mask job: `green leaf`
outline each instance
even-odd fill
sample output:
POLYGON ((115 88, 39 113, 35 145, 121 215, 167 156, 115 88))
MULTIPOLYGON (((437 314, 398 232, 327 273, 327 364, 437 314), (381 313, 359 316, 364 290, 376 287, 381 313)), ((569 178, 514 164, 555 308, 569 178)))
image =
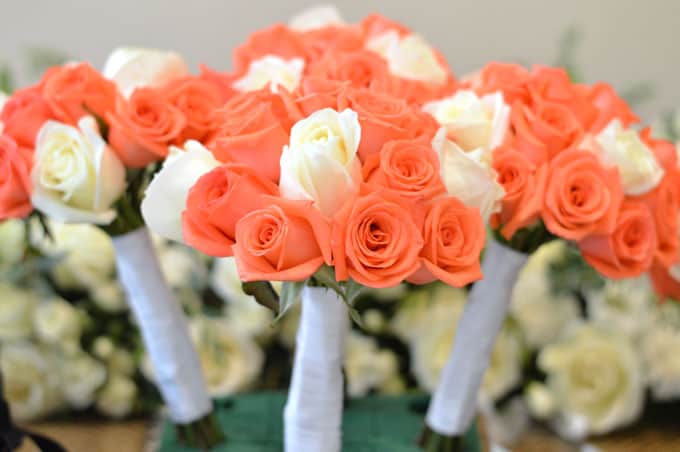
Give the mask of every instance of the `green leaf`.
POLYGON ((576 53, 583 40, 583 33, 579 26, 572 25, 563 32, 559 40, 558 49, 558 55, 556 59, 555 66, 562 67, 568 72, 570 79, 574 82, 583 82, 583 75, 578 67, 576 53))
POLYGON ((350 307, 349 309, 349 313, 350 317, 362 330, 365 329, 364 326, 362 317, 356 309, 350 307))
POLYGON ((621 96, 631 107, 636 107, 653 99, 655 95, 655 88, 652 82, 646 81, 639 82, 632 85, 622 91, 621 96))
POLYGON ((39 77, 49 68, 54 66, 58 66, 66 62, 70 59, 69 55, 62 51, 56 49, 45 47, 31 47, 26 50, 26 61, 28 69, 32 76, 39 77))
POLYGON ((364 286, 350 279, 345 285, 345 293, 347 301, 350 306, 354 307, 356 301, 358 297, 362 295, 365 289, 364 286))
POLYGON ((347 298, 343 287, 341 283, 336 281, 335 273, 333 268, 325 265, 324 264, 313 276, 319 283, 325 286, 334 290, 339 295, 347 302, 347 298))
POLYGON ((1 91, 7 94, 11 94, 13 90, 13 79, 11 70, 8 64, 3 64, 0 67, 0 91, 1 91))
POLYGON ((296 282, 283 282, 282 289, 279 301, 279 312, 274 321, 275 322, 281 319, 286 312, 296 303, 300 302, 300 294, 307 282, 307 280, 296 282))

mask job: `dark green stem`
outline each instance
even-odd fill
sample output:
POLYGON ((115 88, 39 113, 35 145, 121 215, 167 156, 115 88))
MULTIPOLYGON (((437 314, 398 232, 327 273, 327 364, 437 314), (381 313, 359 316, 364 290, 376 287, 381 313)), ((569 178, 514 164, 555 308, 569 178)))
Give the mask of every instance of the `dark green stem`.
POLYGON ((274 312, 274 314, 279 314, 279 296, 274 290, 270 282, 266 281, 255 281, 251 282, 246 282, 242 283, 243 292, 254 297, 258 303, 274 312))
POLYGON ((205 450, 209 450, 216 446, 224 441, 224 436, 214 413, 213 411, 200 419, 189 424, 176 424, 177 434, 179 442, 187 446, 205 450))
POLYGON ((464 452, 463 439, 461 436, 448 436, 440 434, 436 432, 426 425, 418 441, 418 444, 423 451, 428 452, 464 452))

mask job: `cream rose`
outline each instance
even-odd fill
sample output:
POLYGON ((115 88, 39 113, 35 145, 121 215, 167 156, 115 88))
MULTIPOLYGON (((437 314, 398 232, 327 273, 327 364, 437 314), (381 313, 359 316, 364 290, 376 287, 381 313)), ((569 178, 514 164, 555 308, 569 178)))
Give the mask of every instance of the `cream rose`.
POLYGON ((636 351, 626 337, 612 332, 599 329, 591 325, 585 324, 576 328, 561 340, 542 349, 538 357, 538 365, 547 375, 546 387, 550 390, 558 407, 558 413, 554 423, 555 428, 565 437, 576 440, 592 434, 604 434, 635 421, 640 414, 644 399, 644 384, 641 366, 636 351))
POLYGON ((468 206, 478 208, 486 224, 492 214, 500 211, 502 198, 506 195, 504 189, 497 179, 497 173, 485 159, 485 151, 481 149, 471 152, 466 152, 455 143, 446 138, 446 131, 442 127, 432 140, 433 149, 439 154, 441 176, 448 193, 456 197, 468 206))
POLYGON ((650 191, 662 180, 664 172, 651 149, 641 140, 639 134, 633 129, 624 129, 619 119, 614 119, 594 139, 599 146, 593 146, 593 151, 598 155, 605 165, 612 166, 618 168, 621 177, 624 190, 627 195, 641 195, 650 191))
POLYGON ((655 315, 655 321, 652 327, 646 332, 641 341, 641 352, 645 366, 647 383, 655 400, 664 401, 680 399, 680 305, 673 303, 665 303, 657 308, 655 315))
POLYGON ((649 328, 653 327, 654 315, 654 294, 647 278, 642 277, 637 279, 617 280, 607 280, 603 288, 595 292, 586 294, 587 307, 589 319, 601 325, 615 330, 627 336, 636 342, 649 328))
POLYGON ((0 221, 0 269, 8 268, 20 262, 24 254, 26 246, 26 230, 23 220, 9 220, 0 221))
POLYGON ((110 313, 118 313, 123 312, 128 309, 127 301, 123 289, 118 280, 113 279, 99 284, 90 290, 90 296, 95 304, 101 309, 110 313))
POLYGON ((0 283, 0 341, 4 342, 27 338, 31 335, 33 328, 33 313, 38 301, 38 296, 31 292, 27 291, 8 283, 0 283))
POLYGON ((201 176, 220 166, 220 162, 215 159, 210 151, 197 141, 187 141, 183 149, 172 146, 169 155, 160 171, 156 174, 146 190, 144 199, 141 205, 141 211, 148 228, 161 237, 179 242, 183 242, 181 214, 185 210, 188 193, 191 188, 201 176))
POLYGON ((66 399, 71 406, 77 409, 83 409, 88 407, 95 401, 95 392, 104 384, 107 374, 106 370, 103 364, 102 364, 85 353, 81 353, 76 356, 66 359, 59 367, 61 382, 61 388, 66 399))
POLYGON ((331 25, 344 25, 345 23, 338 9, 333 5, 327 4, 329 5, 319 5, 308 8, 293 16, 289 22, 289 27, 298 31, 307 31, 322 28, 331 25))
POLYGON ((325 215, 330 217, 340 208, 346 199, 358 191, 361 180, 361 165, 357 156, 357 151, 361 135, 361 129, 357 114, 348 108, 339 113, 331 109, 323 109, 296 123, 291 130, 290 144, 284 148, 281 158, 280 190, 282 197, 292 199, 313 200, 317 208, 325 215))
POLYGON ((178 244, 166 244, 156 247, 162 271, 167 283, 173 288, 180 289, 198 289, 203 287, 207 279, 207 272, 204 263, 200 261, 198 254, 193 250, 184 245, 178 244))
POLYGON ((375 339, 353 331, 347 336, 345 348, 345 360, 344 367, 347 380, 349 397, 361 397, 366 395, 372 390, 377 390, 387 385, 398 375, 398 363, 393 351, 380 349, 375 339))
POLYGON ((272 92, 277 93, 280 86, 291 92, 298 87, 303 71, 305 63, 303 59, 297 58, 286 60, 274 55, 267 55, 250 63, 247 73, 232 84, 233 88, 241 92, 260 90, 269 84, 272 92))
POLYGON ((525 396, 529 410, 534 417, 541 420, 550 418, 555 412, 557 408, 555 399, 551 391, 544 384, 536 382, 532 382, 525 388, 525 396))
POLYGON ((54 298, 50 300, 40 303, 35 310, 34 319, 34 325, 35 331, 39 339, 48 344, 61 346, 66 345, 70 350, 72 344, 77 344, 80 338, 82 327, 81 317, 78 312, 70 303, 58 298, 54 298))
POLYGON ((181 77, 189 74, 189 70, 182 56, 175 52, 153 49, 122 47, 114 50, 109 56, 104 66, 103 75, 112 80, 126 97, 130 96, 136 88, 146 86, 158 86, 175 78, 181 77))
POLYGON ((91 117, 84 117, 79 122, 77 128, 54 121, 47 121, 40 130, 36 139, 35 160, 32 172, 33 192, 31 199, 35 208, 57 221, 80 223, 109 224, 116 216, 116 211, 110 208, 125 190, 125 168, 116 155, 99 134, 95 120, 91 117))
POLYGON ((484 151, 491 151, 502 144, 509 126, 510 107, 505 104, 502 93, 498 92, 479 97, 473 91, 461 90, 451 97, 427 103, 423 106, 423 110, 431 114, 446 131, 448 138, 466 152, 479 150, 484 151))
POLYGON ((138 390, 134 382, 129 378, 121 375, 113 374, 108 379, 106 383, 97 395, 96 406, 97 411, 109 417, 116 419, 123 418, 131 413, 133 409, 137 395, 138 390))

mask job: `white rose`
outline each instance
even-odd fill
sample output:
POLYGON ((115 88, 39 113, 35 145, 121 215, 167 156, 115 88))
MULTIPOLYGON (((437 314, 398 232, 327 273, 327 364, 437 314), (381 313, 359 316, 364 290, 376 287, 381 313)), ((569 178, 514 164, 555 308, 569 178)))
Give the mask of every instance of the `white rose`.
POLYGON ((91 405, 95 399, 95 393, 105 382, 107 373, 103 364, 83 352, 75 357, 69 358, 62 362, 58 369, 60 373, 61 383, 61 388, 66 399, 71 406, 77 409, 84 409, 91 405))
POLYGON ((125 168, 114 152, 100 136, 94 118, 88 116, 81 119, 77 128, 54 121, 47 121, 40 130, 37 137, 33 168, 32 172, 33 192, 31 199, 35 208, 57 221, 80 223, 109 224, 116 216, 116 211, 111 207, 125 190, 125 168))
POLYGON ((659 184, 665 172, 658 162, 652 150, 641 140, 639 135, 635 130, 623 128, 620 120, 614 119, 594 138, 598 145, 593 147, 594 152, 598 155, 605 165, 618 168, 626 195, 639 195, 649 192, 659 184))
POLYGON ((555 399, 552 393, 544 384, 536 382, 532 382, 527 387, 525 391, 525 396, 529 410, 534 417, 542 420, 550 418, 555 413, 557 406, 555 399))
POLYGON ((497 173, 490 165, 485 156, 488 152, 482 148, 472 152, 465 152, 460 146, 446 138, 446 131, 442 127, 433 139, 432 144, 439 157, 441 176, 448 193, 457 198, 468 206, 478 208, 483 219, 486 223, 492 214, 500 211, 502 198, 506 195, 504 189, 497 179, 497 173))
POLYGON ((545 347, 538 356, 538 367, 547 374, 546 386, 551 392, 558 406, 558 414, 554 422, 554 426, 562 436, 574 440, 580 439, 592 434, 605 434, 617 428, 626 426, 637 419, 642 410, 644 398, 644 386, 643 375, 637 354, 629 340, 624 336, 598 329, 592 325, 584 324, 575 329, 561 340, 545 347))
POLYGON ((173 288, 199 288, 203 286, 207 277, 207 272, 205 266, 199 259, 197 254, 191 249, 183 245, 180 244, 176 245, 168 245, 157 248, 158 256, 163 274, 168 284, 173 288))
POLYGON ((357 151, 361 135, 361 129, 357 114, 348 108, 339 113, 331 109, 323 109, 298 122, 292 127, 289 146, 284 147, 281 159, 280 188, 282 197, 290 199, 312 200, 322 213, 330 217, 339 209, 347 198, 357 192, 362 179, 361 172, 361 165, 357 156, 357 151))
POLYGON ((171 147, 169 155, 160 171, 156 174, 146 190, 144 199, 141 205, 141 211, 147 226, 156 234, 164 238, 180 242, 183 240, 181 215, 185 208, 189 191, 200 177, 221 165, 201 143, 194 141, 187 141, 184 149, 171 147))
POLYGON ((415 34, 409 34, 403 37, 396 31, 392 30, 372 38, 367 42, 366 47, 370 50, 377 53, 387 61, 390 72, 395 75, 407 79, 416 80, 434 84, 442 84, 446 82, 447 76, 447 71, 441 64, 436 54, 423 37, 415 34))
POLYGON ((247 73, 232 84, 232 87, 238 91, 245 92, 259 90, 263 88, 269 84, 272 92, 277 93, 280 86, 290 92, 294 91, 298 86, 300 82, 305 64, 303 59, 299 58, 294 58, 286 60, 274 55, 267 55, 250 63, 247 73))
POLYGON ((131 413, 136 400, 138 391, 136 385, 131 379, 121 375, 113 374, 108 379, 106 383, 97 396, 96 405, 96 409, 101 413, 109 417, 117 419, 123 418, 131 413))
POLYGON ((104 66, 103 75, 113 81, 124 96, 129 97, 136 88, 146 86, 159 86, 173 79, 184 76, 189 74, 189 70, 184 60, 178 53, 162 50, 126 47, 115 49, 109 56, 104 66))
POLYGON ((116 348, 108 357, 107 362, 110 372, 121 375, 128 376, 132 376, 135 370, 135 362, 134 358, 130 352, 121 348, 116 348))
POLYGON ((60 345, 77 343, 80 338, 82 327, 81 318, 78 312, 70 303, 58 298, 40 303, 35 309, 34 318, 34 325, 35 331, 40 340, 52 345, 60 345))
POLYGON ((448 137, 466 152, 478 150, 492 150, 501 145, 508 130, 509 124, 510 108, 504 101, 502 93, 498 92, 479 97, 473 91, 461 90, 451 97, 427 103, 423 106, 423 110, 429 113, 446 129, 448 137))
POLYGON ((59 364, 43 351, 26 341, 3 345, 0 351, 0 369, 2 373, 4 394, 10 406, 13 418, 17 421, 28 421, 43 417, 53 412, 63 404, 59 387, 59 377, 55 370, 55 366, 59 364))
POLYGON ((299 31, 307 31, 322 28, 331 25, 344 25, 345 23, 338 9, 333 5, 327 4, 329 5, 319 5, 311 7, 295 15, 289 22, 289 28, 299 31))
POLYGON ((393 352, 380 349, 375 339, 353 331, 347 335, 344 368, 347 379, 349 397, 361 397, 366 395, 372 390, 377 390, 392 380, 398 372, 398 362, 393 352))
POLYGON ((680 399, 680 306, 675 303, 665 303, 657 308, 654 324, 643 337, 641 343, 641 351, 646 371, 647 383, 655 400, 666 401, 680 399))
POLYGON ((0 268, 8 268, 20 262, 24 255, 26 244, 26 231, 24 222, 21 220, 5 220, 0 223, 0 268))
POLYGON ((37 295, 10 284, 0 282, 0 341, 10 341, 27 338, 31 335, 33 327, 33 313, 38 301, 37 295))
POLYGON ((196 317, 190 321, 190 331, 199 356, 209 393, 214 397, 223 397, 248 388, 254 382, 262 367, 264 359, 262 351, 251 339, 236 332, 228 322, 220 318, 196 317))
POLYGON ((95 356, 102 360, 106 360, 114 353, 115 345, 111 338, 104 336, 100 336, 95 339, 92 347, 92 351, 95 356))
POLYGON ((101 309, 110 313, 117 313, 124 312, 128 307, 126 297, 123 289, 118 280, 113 279, 102 283, 101 283, 90 289, 90 296, 95 304, 101 309))
POLYGON ((211 287, 215 292, 226 304, 225 317, 237 331, 249 337, 256 336, 260 338, 265 338, 274 332, 271 326, 274 319, 272 311, 257 303, 254 297, 248 295, 243 292, 234 257, 215 259, 211 275, 211 287))
POLYGON ((519 333, 516 329, 505 324, 497 338, 492 352, 489 365, 484 376, 480 392, 480 398, 485 399, 491 404, 495 401, 501 398, 521 383, 522 373, 522 361, 524 351, 519 333))
POLYGON ((641 278, 615 281, 607 280, 603 288, 595 292, 586 295, 588 316, 594 322, 623 334, 635 341, 652 326, 655 300, 653 290, 647 278, 641 278))

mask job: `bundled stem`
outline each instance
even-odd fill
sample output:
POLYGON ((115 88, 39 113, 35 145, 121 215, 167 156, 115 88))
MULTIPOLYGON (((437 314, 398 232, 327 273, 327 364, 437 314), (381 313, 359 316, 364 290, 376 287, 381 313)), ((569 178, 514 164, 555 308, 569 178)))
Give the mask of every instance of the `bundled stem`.
POLYGON ((463 445, 463 439, 459 436, 444 436, 433 431, 430 427, 426 425, 419 439, 418 444, 423 451, 428 452, 464 452, 463 445))
POLYGON ((188 424, 179 424, 176 426, 178 439, 180 443, 193 447, 204 449, 209 449, 219 444, 225 439, 217 420, 212 412, 198 420, 188 424))

